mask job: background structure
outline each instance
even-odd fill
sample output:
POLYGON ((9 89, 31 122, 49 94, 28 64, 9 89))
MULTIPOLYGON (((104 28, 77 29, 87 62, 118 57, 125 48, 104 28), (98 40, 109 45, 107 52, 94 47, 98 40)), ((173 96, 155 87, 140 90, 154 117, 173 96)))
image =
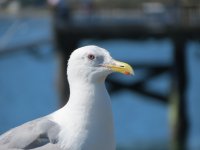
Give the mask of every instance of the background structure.
POLYGON ((117 143, 118 149, 178 149, 182 150, 184 149, 195 150, 200 148, 200 116, 199 106, 200 72, 199 68, 200 60, 200 48, 199 44, 200 34, 200 3, 196 0, 178 0, 174 1, 166 0, 136 1, 123 0, 108 1, 102 0, 71 0, 66 1, 62 0, 48 0, 47 2, 26 0, 14 0, 0 2, 0 105, 0 134, 11 128, 24 122, 47 114, 57 109, 67 102, 68 90, 66 78, 66 66, 69 55, 75 48, 90 44, 94 44, 108 49, 114 58, 131 63, 135 69, 135 77, 127 77, 117 74, 108 79, 107 85, 112 97, 112 103, 115 120, 117 143))

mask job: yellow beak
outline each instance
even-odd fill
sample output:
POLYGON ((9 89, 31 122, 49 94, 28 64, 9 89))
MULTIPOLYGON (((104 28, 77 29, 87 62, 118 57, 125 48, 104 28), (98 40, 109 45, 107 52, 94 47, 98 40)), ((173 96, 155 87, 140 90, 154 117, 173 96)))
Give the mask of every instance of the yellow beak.
POLYGON ((111 64, 105 64, 104 66, 112 70, 112 71, 121 73, 127 75, 133 75, 134 73, 133 69, 132 68, 129 64, 122 62, 114 60, 111 64))

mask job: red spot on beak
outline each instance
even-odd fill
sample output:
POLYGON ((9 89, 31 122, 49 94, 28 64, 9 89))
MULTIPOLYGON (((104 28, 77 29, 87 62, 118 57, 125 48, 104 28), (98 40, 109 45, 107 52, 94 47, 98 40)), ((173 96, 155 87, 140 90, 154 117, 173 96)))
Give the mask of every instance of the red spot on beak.
POLYGON ((130 75, 130 72, 125 71, 124 74, 126 75, 130 75))

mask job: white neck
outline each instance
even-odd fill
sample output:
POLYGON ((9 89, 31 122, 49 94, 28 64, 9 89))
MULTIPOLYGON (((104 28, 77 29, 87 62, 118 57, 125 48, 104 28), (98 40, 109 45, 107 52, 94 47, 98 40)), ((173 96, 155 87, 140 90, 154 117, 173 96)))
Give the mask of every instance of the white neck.
POLYGON ((63 128, 67 129, 60 135, 63 140, 63 145, 68 145, 63 147, 67 148, 79 150, 92 149, 98 149, 111 150, 115 149, 114 131, 113 126, 113 122, 111 106, 110 98, 105 87, 104 82, 94 83, 88 83, 86 81, 82 82, 73 82, 73 84, 70 84, 70 98, 67 104, 61 109, 55 113, 55 117, 54 121, 58 122, 63 128))

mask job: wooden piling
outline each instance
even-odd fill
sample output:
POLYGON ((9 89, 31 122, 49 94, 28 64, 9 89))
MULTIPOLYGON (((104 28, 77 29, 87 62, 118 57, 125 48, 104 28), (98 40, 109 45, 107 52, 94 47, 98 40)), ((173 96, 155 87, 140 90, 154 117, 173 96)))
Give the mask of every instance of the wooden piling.
POLYGON ((182 37, 177 37, 173 39, 174 49, 174 64, 172 78, 173 78, 172 83, 171 93, 170 100, 170 116, 171 132, 172 130, 171 137, 171 150, 186 150, 187 145, 188 125, 187 111, 186 100, 187 75, 186 70, 186 38, 182 37))

